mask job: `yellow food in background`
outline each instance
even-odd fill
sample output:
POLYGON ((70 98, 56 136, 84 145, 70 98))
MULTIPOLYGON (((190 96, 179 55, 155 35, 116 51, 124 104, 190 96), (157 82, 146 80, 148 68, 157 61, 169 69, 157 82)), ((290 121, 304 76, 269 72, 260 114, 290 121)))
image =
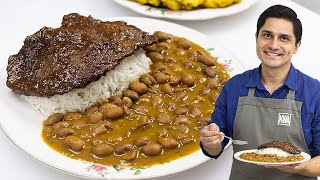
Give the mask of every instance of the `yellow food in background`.
POLYGON ((175 11, 180 10, 190 10, 200 8, 223 8, 231 5, 237 3, 238 3, 242 0, 132 0, 142 4, 146 4, 151 5, 157 7, 165 7, 175 11))
POLYGON ((235 3, 238 3, 242 0, 204 0, 204 2, 203 6, 207 8, 221 8, 226 7, 235 3))
POLYGON ((153 6, 159 6, 161 4, 161 0, 134 0, 137 2, 141 4, 149 4, 153 6))

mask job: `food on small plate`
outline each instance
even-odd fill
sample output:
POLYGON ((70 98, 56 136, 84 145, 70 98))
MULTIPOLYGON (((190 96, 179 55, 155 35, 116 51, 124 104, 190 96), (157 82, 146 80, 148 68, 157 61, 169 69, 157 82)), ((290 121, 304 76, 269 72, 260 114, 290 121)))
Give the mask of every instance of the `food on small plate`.
POLYGON ((19 53, 10 57, 8 65, 8 79, 7 84, 14 92, 23 96, 34 107, 47 117, 43 122, 42 138, 46 144, 56 151, 71 158, 84 160, 105 165, 118 165, 139 167, 165 163, 182 157, 199 150, 199 132, 207 123, 211 116, 215 101, 223 86, 230 76, 223 66, 203 48, 187 39, 158 31, 152 35, 124 22, 105 22, 76 14, 70 14, 63 17, 62 26, 56 29, 50 28, 45 28, 26 38, 25 43, 19 53))
POLYGON ((175 11, 182 10, 190 10, 202 8, 222 8, 238 3, 240 3, 241 0, 132 0, 141 4, 145 4, 157 7, 161 7, 168 8, 175 11))
POLYGON ((240 155, 240 158, 246 160, 258 162, 270 162, 277 163, 290 162, 294 162, 304 160, 304 158, 301 154, 301 150, 288 142, 280 141, 272 141, 258 146, 258 150, 255 152, 246 152, 240 155))

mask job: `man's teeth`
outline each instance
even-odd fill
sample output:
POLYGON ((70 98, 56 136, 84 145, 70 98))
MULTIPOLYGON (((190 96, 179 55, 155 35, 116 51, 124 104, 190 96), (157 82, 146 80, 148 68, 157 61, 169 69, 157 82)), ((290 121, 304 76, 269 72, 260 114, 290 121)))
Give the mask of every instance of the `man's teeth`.
POLYGON ((278 53, 266 52, 268 55, 277 56, 281 55, 278 53))

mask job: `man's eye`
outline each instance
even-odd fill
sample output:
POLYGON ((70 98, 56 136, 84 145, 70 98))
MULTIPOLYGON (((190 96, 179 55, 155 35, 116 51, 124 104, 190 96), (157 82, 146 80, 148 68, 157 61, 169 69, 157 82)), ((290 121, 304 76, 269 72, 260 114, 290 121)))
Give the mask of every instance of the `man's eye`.
POLYGON ((266 38, 270 38, 271 36, 271 35, 267 33, 262 35, 266 38))
POLYGON ((283 41, 288 41, 290 39, 288 37, 284 36, 283 35, 280 39, 283 41))

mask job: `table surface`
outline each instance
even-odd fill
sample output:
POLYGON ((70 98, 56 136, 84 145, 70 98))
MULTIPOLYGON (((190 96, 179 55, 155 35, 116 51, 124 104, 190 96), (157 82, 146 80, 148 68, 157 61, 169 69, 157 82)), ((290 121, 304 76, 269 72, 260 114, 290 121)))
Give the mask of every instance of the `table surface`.
MULTIPOLYGON (((126 16, 135 17, 144 17, 125 8, 121 7, 110 0, 70 0, 66 1, 58 0, 53 1, 39 0, 12 0, 12 1, 0 1, 0 20, 1 24, 0 33, 0 42, 1 47, 0 56, 0 70, 5 68, 9 55, 14 54, 20 49, 22 44, 25 37, 33 33, 44 26, 58 27, 63 15, 72 12, 76 12, 82 15, 90 15, 101 18, 126 16)), ((208 36, 208 41, 218 41, 236 57, 239 59, 246 69, 256 68, 260 63, 255 52, 255 41, 256 21, 261 12, 270 6, 280 2, 276 0, 260 0, 248 10, 235 15, 203 21, 183 21, 165 20, 192 28, 208 36)), ((79 179, 52 169, 35 160, 19 149, 4 134, 0 129, 0 152, 1 156, 0 167, 1 171, 0 175, 0 179, 7 180, 15 179, 36 180, 54 180, 58 179, 71 180, 79 179)), ((303 33, 302 44, 298 52, 293 58, 293 64, 303 72, 315 78, 320 79, 320 75, 319 71, 320 63, 317 56, 318 44, 320 41, 320 19, 319 15, 289 0, 282 0, 281 3, 294 9, 297 13, 303 24, 303 33)), ((200 177, 205 180, 220 179, 228 179, 231 167, 232 159, 232 148, 228 148, 219 159, 210 161, 196 168, 178 175, 166 178, 168 180, 192 180, 200 177)), ((6 73, 1 71, 0 74, 2 76, 6 73)))

